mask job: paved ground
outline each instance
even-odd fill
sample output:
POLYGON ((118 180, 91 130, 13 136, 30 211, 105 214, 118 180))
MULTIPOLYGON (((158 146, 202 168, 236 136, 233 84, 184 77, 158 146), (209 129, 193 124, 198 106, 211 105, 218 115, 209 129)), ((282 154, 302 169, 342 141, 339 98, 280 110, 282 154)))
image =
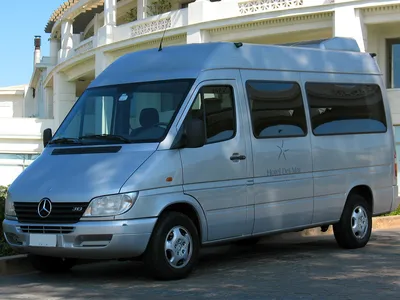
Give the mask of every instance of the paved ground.
POLYGON ((346 251, 338 248, 332 236, 313 238, 293 238, 293 235, 284 235, 279 238, 269 239, 256 246, 249 247, 226 246, 204 251, 200 265, 190 278, 173 282, 157 282, 143 276, 143 266, 139 263, 125 262, 105 263, 75 267, 69 274, 52 276, 35 273, 14 276, 0 277, 0 299, 43 299, 146 299, 151 300, 171 297, 175 298, 204 299, 339 299, 400 299, 400 229, 374 232, 373 237, 367 247, 359 250, 346 251))

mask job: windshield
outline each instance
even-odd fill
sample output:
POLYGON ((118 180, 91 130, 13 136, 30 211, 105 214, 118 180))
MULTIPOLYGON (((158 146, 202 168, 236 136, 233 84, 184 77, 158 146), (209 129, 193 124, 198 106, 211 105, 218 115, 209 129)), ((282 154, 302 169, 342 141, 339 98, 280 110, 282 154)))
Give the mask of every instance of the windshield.
POLYGON ((152 142, 161 142, 166 135, 183 101, 189 92, 194 80, 172 80, 166 81, 148 82, 92 88, 86 90, 63 122, 53 138, 50 144, 117 143, 152 142))

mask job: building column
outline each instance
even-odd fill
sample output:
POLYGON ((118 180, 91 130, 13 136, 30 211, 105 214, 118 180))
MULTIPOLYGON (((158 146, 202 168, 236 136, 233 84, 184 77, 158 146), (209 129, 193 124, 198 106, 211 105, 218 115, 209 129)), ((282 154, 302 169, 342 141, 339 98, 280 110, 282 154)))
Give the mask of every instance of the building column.
MULTIPOLYGON (((207 11, 209 11, 212 9, 211 5, 214 4, 207 0, 197 0, 188 4, 188 24, 191 25, 201 23, 208 18, 206 18, 207 11)), ((202 30, 196 27, 190 26, 187 32, 187 44, 196 43, 205 43, 211 40, 210 39, 209 32, 206 30, 202 30)))
POLYGON ((112 56, 109 54, 105 53, 101 51, 96 51, 95 56, 95 77, 96 77, 102 73, 114 60, 112 56))
POLYGON ((25 92, 24 103, 24 117, 30 117, 34 115, 34 102, 33 93, 33 89, 32 87, 28 87, 25 92))
POLYGON ((61 48, 59 52, 59 55, 58 60, 61 62, 68 58, 70 54, 71 50, 72 52, 74 47, 73 42, 73 21, 71 20, 63 20, 61 24, 61 48))
POLYGON ((334 30, 334 37, 349 37, 354 38, 357 42, 361 51, 364 52, 366 51, 367 43, 367 32, 366 27, 363 21, 362 13, 360 10, 350 6, 344 6, 335 8, 334 17, 334 22, 333 26, 334 30))
POLYGON ((51 87, 46 87, 44 88, 45 98, 45 111, 46 119, 53 119, 54 117, 54 111, 53 109, 54 105, 53 94, 54 96, 53 88, 51 87))
POLYGON ((94 21, 94 35, 96 36, 98 32, 98 31, 101 26, 99 19, 99 14, 95 14, 94 21))
POLYGON ((209 42, 210 39, 208 31, 194 28, 190 28, 187 32, 187 44, 198 43, 205 43, 209 42))
POLYGON ((137 0, 137 20, 142 20, 146 18, 147 16, 147 10, 146 10, 148 2, 146 1, 148 0, 137 0))
POLYGON ((188 25, 192 25, 214 20, 215 20, 215 15, 209 13, 210 11, 215 10, 215 6, 214 3, 210 2, 210 0, 196 0, 196 1, 188 4, 188 25))
POLYGON ((97 45, 99 46, 111 43, 113 42, 113 33, 114 29, 116 26, 116 19, 117 7, 116 0, 104 0, 104 24, 98 31, 98 41, 97 45))
POLYGON ((58 54, 60 50, 60 40, 55 38, 50 38, 50 56, 52 64, 55 65, 58 63, 58 54))
POLYGON ((117 9, 116 0, 104 0, 104 26, 110 25, 112 26, 116 26, 116 11, 117 9))
POLYGON ((53 80, 53 89, 54 111, 54 116, 55 126, 58 127, 61 123, 74 104, 76 100, 76 83, 68 81, 66 76, 62 73, 55 73, 53 80))

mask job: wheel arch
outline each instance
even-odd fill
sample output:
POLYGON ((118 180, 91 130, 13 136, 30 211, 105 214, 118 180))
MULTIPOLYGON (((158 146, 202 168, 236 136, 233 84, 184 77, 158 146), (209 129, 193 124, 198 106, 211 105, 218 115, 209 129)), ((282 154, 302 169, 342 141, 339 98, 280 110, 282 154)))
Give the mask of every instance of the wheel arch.
POLYGON ((373 215, 374 207, 374 199, 372 190, 370 186, 366 184, 359 184, 350 188, 347 194, 346 202, 346 204, 350 196, 356 194, 361 196, 367 201, 371 208, 371 212, 373 215))
POLYGON ((150 190, 141 192, 133 207, 126 213, 117 217, 116 220, 131 219, 152 218, 156 218, 154 226, 156 226, 162 214, 169 211, 177 211, 187 215, 187 216, 193 220, 199 233, 200 239, 202 243, 208 240, 208 227, 205 213, 200 203, 194 198, 189 195, 187 195, 176 189, 171 191, 171 192, 162 188, 161 190, 150 190))
POLYGON ((206 221, 205 220, 201 221, 201 217, 198 212, 192 204, 187 202, 177 201, 179 202, 171 203, 168 205, 160 212, 159 216, 170 211, 179 212, 187 216, 192 220, 198 231, 199 237, 202 242, 206 241, 207 239, 207 226, 204 226, 206 221))
POLYGON ((203 242, 207 241, 208 235, 208 231, 207 220, 203 209, 197 200, 185 194, 184 197, 180 197, 175 200, 172 200, 167 203, 160 209, 158 214, 158 218, 163 214, 172 211, 179 212, 184 214, 190 218, 194 223, 199 234, 200 241, 203 242))

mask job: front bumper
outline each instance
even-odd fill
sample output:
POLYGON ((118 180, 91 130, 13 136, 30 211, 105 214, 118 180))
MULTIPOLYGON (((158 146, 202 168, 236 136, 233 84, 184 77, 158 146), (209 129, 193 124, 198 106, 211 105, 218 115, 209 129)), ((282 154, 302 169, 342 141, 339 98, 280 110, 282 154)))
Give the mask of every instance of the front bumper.
POLYGON ((6 240, 12 248, 21 253, 30 253, 39 255, 59 257, 66 257, 82 259, 107 259, 130 258, 139 256, 145 251, 157 218, 148 218, 143 219, 112 221, 103 221, 81 222, 69 225, 63 224, 23 224, 13 220, 3 220, 3 229, 6 240), (44 239, 50 237, 54 238, 54 244, 43 246, 32 246, 33 240, 37 240, 38 234, 42 234, 44 239))

